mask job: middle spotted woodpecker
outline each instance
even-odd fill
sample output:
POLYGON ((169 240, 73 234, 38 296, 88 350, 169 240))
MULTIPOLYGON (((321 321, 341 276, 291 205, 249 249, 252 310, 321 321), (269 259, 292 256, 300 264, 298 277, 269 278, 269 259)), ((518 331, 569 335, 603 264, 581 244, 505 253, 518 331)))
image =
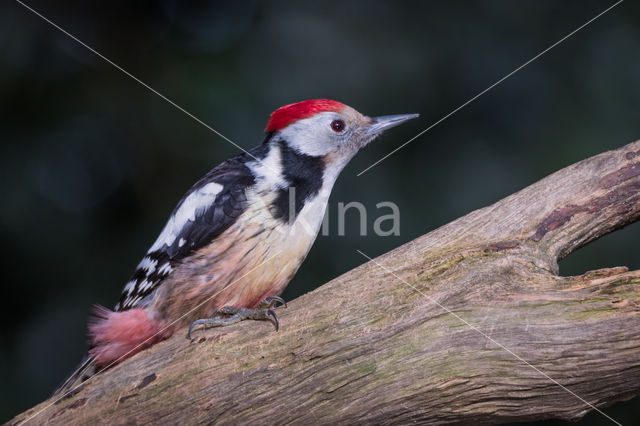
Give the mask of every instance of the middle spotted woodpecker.
POLYGON ((170 336, 178 329, 200 325, 207 327, 227 324, 245 319, 271 320, 278 329, 278 319, 272 308, 283 301, 279 296, 293 277, 313 244, 322 222, 330 193, 339 174, 357 152, 384 131, 419 115, 414 114, 368 117, 339 102, 326 99, 315 99, 287 105, 273 112, 265 130, 266 136, 262 144, 215 167, 192 187, 179 202, 161 233, 141 261, 112 311, 99 306, 89 323, 90 347, 88 355, 78 369, 56 392, 64 392, 102 369, 120 361, 170 336))

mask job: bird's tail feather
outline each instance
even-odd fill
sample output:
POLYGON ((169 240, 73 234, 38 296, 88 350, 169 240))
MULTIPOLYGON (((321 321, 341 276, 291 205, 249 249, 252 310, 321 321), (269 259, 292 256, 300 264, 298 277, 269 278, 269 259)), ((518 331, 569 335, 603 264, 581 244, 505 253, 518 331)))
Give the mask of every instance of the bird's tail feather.
POLYGON ((72 393, 84 381, 96 374, 97 368, 92 357, 87 355, 71 375, 61 384, 54 391, 51 396, 62 397, 72 393))

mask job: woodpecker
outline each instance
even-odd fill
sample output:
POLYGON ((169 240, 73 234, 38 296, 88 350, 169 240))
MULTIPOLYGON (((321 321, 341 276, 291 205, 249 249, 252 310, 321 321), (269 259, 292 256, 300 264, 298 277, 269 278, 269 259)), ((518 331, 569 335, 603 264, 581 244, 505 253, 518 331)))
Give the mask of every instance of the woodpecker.
POLYGON ((178 203, 161 233, 138 265, 113 310, 98 306, 89 322, 90 350, 79 368, 56 390, 56 394, 68 391, 100 370, 117 363, 189 326, 189 336, 195 326, 210 327, 224 325, 247 319, 272 321, 277 331, 279 324, 274 308, 284 302, 279 296, 293 277, 313 244, 322 222, 330 193, 339 174, 359 150, 386 130, 418 116, 414 114, 369 117, 342 103, 326 99, 313 99, 283 106, 272 113, 265 130, 266 136, 259 146, 223 162, 194 184, 178 203))

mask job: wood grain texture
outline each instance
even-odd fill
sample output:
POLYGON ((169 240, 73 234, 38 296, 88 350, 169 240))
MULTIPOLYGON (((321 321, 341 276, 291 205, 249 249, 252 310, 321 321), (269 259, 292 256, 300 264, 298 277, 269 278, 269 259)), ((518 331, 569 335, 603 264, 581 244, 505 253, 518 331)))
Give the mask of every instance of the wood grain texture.
POLYGON ((198 332, 193 343, 186 340, 182 332, 85 383, 77 394, 58 402, 46 401, 11 420, 12 425, 21 424, 38 412, 29 424, 140 424, 213 423, 228 424, 431 423, 493 423, 551 418, 578 419, 592 409, 581 398, 598 408, 640 393, 640 272, 617 266, 570 277, 558 276, 558 260, 585 244, 640 218, 640 141, 576 163, 488 207, 473 212, 353 270, 290 303, 288 309, 278 309, 282 326, 277 334, 268 323, 245 322, 224 328, 198 332))

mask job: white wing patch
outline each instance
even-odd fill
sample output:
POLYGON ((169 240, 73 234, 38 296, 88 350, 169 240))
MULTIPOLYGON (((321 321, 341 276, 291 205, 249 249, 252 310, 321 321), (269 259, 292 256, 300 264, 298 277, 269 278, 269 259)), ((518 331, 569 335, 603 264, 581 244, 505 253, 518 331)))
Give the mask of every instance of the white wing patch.
POLYGON ((171 246, 175 241, 187 221, 195 221, 196 215, 198 211, 212 205, 218 193, 224 189, 222 185, 215 182, 211 182, 188 195, 169 219, 165 227, 148 252, 156 251, 161 249, 165 246, 171 246))
MULTIPOLYGON (((162 231, 139 264, 126 286, 116 306, 116 311, 123 311, 136 307, 143 307, 151 303, 155 290, 174 270, 183 258, 202 247, 208 244, 230 226, 247 208, 246 189, 255 183, 257 178, 247 164, 248 157, 240 155, 225 162, 212 170, 186 193, 172 213, 162 231)), ((255 163, 254 167, 262 172, 260 181, 285 181, 278 173, 265 175, 270 170, 255 163)), ((280 149, 274 149, 271 153, 269 161, 275 166, 271 170, 279 168, 281 160, 280 149)), ((267 153, 262 145, 255 153, 261 158, 267 153)))
POLYGON ((152 286, 152 282, 149 281, 145 279, 139 285, 139 291, 145 291, 152 286))
POLYGON ((136 280, 132 280, 127 283, 124 289, 125 294, 126 293, 130 293, 134 288, 136 283, 136 280))
POLYGON ((158 261, 152 259, 147 256, 142 259, 138 266, 138 269, 142 269, 147 270, 147 275, 151 274, 155 271, 158 261))
POLYGON ((125 301, 125 305, 135 306, 140 302, 141 298, 142 297, 134 297, 136 298, 128 299, 129 300, 125 301))
POLYGON ((166 261, 157 267, 159 260, 150 258, 154 254, 150 254, 141 261, 136 270, 142 275, 129 281, 122 292, 121 299, 115 307, 116 311, 133 307, 139 304, 154 287, 159 281, 163 279, 173 271, 170 261, 166 261))
POLYGON ((224 187, 220 184, 215 182, 211 182, 205 185, 197 191, 195 192, 200 192, 201 194, 214 195, 214 196, 218 194, 223 188, 224 187))
POLYGON ((158 273, 162 275, 168 275, 171 271, 172 273, 173 269, 168 261, 167 263, 165 263, 158 269, 158 273))

